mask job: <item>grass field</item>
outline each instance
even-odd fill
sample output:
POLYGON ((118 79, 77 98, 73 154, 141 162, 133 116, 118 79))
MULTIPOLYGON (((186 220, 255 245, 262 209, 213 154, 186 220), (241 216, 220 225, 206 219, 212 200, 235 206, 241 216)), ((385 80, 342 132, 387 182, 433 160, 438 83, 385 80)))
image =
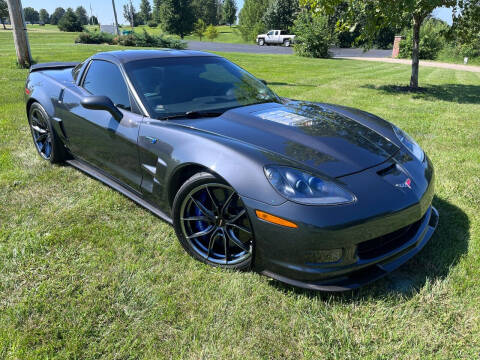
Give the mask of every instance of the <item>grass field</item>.
MULTIPOLYGON (((480 74, 422 67, 419 80, 425 91, 415 94, 399 92, 396 86, 409 83, 410 67, 401 65, 343 60, 317 60, 288 56, 229 54, 224 55, 266 81, 282 96, 344 104, 373 112, 399 125, 416 138, 432 159, 437 171, 437 194, 433 202, 440 212, 440 227, 426 248, 410 262, 381 281, 354 292, 334 295, 300 290, 284 286, 252 272, 238 273, 210 268, 188 257, 177 242, 172 228, 116 192, 69 167, 52 166, 41 160, 34 150, 26 119, 22 93, 27 72, 16 67, 11 32, 0 32, 0 359, 91 359, 96 358, 261 359, 434 359, 479 359, 480 352, 480 74)), ((115 49, 111 46, 74 45, 73 34, 32 32, 30 36, 32 52, 37 62, 81 60, 98 51, 115 49)))

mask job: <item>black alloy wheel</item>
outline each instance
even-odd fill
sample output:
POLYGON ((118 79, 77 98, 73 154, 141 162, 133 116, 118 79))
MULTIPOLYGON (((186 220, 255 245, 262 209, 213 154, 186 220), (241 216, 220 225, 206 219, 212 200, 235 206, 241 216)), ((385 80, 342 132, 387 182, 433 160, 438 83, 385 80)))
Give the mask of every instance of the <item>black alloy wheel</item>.
POLYGON ((174 226, 178 237, 182 245, 191 256, 205 263, 216 266, 240 270, 244 270, 251 267, 253 248, 253 233, 247 211, 237 192, 231 187, 210 173, 198 173, 184 183, 178 192, 174 202, 174 226))

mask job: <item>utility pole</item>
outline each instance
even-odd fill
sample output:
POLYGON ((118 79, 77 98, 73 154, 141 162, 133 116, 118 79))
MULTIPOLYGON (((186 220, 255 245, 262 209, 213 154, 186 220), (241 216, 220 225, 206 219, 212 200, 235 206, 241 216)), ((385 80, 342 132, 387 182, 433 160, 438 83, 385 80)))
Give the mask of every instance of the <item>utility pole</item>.
POLYGON ((120 31, 119 31, 117 15, 115 6, 115 2, 116 1, 112 0, 112 5, 114 14, 115 24, 117 35, 120 35, 120 31))
POLYGON ((29 43, 22 9, 21 0, 7 0, 9 12, 10 17, 13 31, 13 35, 16 51, 18 64, 24 68, 29 68, 32 62, 29 43))

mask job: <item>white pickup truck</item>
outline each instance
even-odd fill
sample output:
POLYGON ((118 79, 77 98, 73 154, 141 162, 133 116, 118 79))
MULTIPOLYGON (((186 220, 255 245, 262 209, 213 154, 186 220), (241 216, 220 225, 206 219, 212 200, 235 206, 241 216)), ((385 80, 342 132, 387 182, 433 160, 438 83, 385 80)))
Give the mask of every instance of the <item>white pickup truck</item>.
POLYGON ((259 46, 268 45, 272 44, 273 45, 283 45, 287 47, 291 46, 294 40, 295 35, 290 34, 286 31, 282 30, 269 30, 266 34, 262 34, 258 35, 256 41, 259 46))

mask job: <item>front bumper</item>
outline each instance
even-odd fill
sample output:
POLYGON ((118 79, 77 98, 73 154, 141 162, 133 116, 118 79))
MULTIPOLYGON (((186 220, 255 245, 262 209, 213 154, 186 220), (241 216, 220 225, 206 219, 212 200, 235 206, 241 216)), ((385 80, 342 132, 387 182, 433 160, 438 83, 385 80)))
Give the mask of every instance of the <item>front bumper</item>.
POLYGON ((439 215, 437 210, 432 206, 425 215, 420 227, 414 236, 400 248, 395 249, 394 251, 379 258, 368 262, 360 260, 350 266, 350 271, 344 275, 326 280, 314 281, 304 281, 292 279, 272 272, 268 270, 264 270, 260 273, 279 281, 294 286, 312 290, 327 291, 334 292, 352 290, 360 287, 379 279, 401 266, 415 255, 427 244, 434 232, 438 224, 439 215))
POLYGON ((400 266, 422 249, 431 237, 438 223, 438 213, 432 205, 434 193, 434 170, 428 158, 422 163, 400 157, 402 161, 395 159, 359 173, 341 179, 344 185, 359 197, 355 204, 332 206, 307 206, 289 202, 276 206, 272 206, 247 198, 243 199, 249 213, 255 236, 255 249, 254 266, 256 270, 270 277, 292 285, 310 289, 333 291, 342 291, 357 288, 381 277, 400 266), (256 218, 255 209, 276 215, 298 224, 298 228, 294 229, 275 225, 256 218), (401 175, 384 172, 393 166, 401 167, 412 179, 411 189, 398 188, 394 186, 401 175), (337 254, 329 259, 329 253, 337 254))

